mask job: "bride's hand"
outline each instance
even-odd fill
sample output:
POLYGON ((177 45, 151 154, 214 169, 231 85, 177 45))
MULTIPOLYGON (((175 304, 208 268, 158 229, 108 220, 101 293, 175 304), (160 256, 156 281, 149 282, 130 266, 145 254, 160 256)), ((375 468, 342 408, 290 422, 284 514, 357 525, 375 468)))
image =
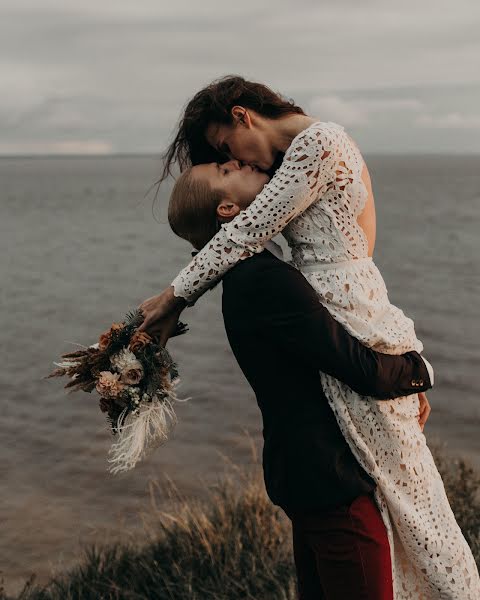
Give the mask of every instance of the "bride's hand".
POLYGON ((174 296, 173 291, 173 287, 169 286, 166 290, 155 296, 148 298, 141 303, 137 308, 144 314, 144 320, 136 331, 144 331, 150 335, 157 336, 165 341, 170 337, 181 313, 186 306, 186 301, 182 298, 174 296))
POLYGON ((424 392, 420 392, 418 395, 420 403, 420 406, 418 418, 421 429, 423 431, 425 423, 429 416, 431 409, 429 402, 424 392))
POLYGON ((178 318, 181 311, 175 310, 165 317, 157 321, 153 327, 149 327, 147 333, 153 338, 155 342, 165 347, 169 338, 185 333, 188 329, 186 324, 179 322, 178 318))

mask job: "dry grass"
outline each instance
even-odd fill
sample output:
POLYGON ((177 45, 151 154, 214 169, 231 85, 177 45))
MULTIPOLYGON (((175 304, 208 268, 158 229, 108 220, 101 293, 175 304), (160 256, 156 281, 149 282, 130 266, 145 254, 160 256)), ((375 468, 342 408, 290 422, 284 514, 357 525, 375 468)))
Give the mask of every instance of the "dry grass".
MULTIPOLYGON (((207 500, 202 503, 184 500, 172 482, 168 483, 167 494, 175 500, 177 508, 168 514, 160 510, 157 501, 157 484, 151 484, 151 506, 142 515, 147 536, 142 545, 129 542, 85 547, 76 567, 53 579, 45 586, 36 586, 34 576, 29 580, 16 600, 232 600, 292 600, 296 599, 290 523, 282 510, 272 505, 265 493, 262 470, 253 447, 254 463, 245 468, 230 463, 229 471, 209 490, 207 500)), ((453 459, 438 445, 430 445, 443 479, 456 518, 474 552, 478 565, 480 561, 480 525, 479 474, 462 459, 453 459)), ((15 600, 6 596, 0 589, 0 600, 15 600)))

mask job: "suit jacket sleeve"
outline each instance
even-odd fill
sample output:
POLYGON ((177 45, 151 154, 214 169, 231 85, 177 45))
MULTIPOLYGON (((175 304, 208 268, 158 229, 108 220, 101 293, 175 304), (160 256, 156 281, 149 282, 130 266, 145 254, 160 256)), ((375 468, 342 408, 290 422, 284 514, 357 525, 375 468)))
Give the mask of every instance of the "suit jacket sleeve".
POLYGON ((272 260, 250 273, 242 288, 245 300, 243 317, 239 322, 245 327, 246 316, 250 335, 266 336, 288 352, 294 353, 297 360, 306 363, 344 382, 360 394, 383 399, 390 399, 428 390, 432 387, 427 368, 419 353, 413 351, 400 355, 391 355, 377 352, 365 346, 332 317, 328 310, 321 304, 315 291, 300 272, 293 268, 286 268, 282 261, 272 260))

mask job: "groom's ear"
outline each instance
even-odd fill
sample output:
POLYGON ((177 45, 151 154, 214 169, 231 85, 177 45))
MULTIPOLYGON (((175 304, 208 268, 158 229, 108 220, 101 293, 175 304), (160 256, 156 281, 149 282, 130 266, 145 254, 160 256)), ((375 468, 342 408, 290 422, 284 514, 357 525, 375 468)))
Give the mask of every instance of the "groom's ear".
POLYGON ((217 207, 217 215, 220 220, 229 220, 234 218, 240 211, 240 209, 238 205, 229 200, 222 200, 217 207))

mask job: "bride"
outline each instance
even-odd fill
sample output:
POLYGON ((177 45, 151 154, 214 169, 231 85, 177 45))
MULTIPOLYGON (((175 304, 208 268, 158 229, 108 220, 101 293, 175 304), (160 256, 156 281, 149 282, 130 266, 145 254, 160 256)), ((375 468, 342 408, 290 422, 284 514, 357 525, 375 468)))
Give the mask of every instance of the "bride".
MULTIPOLYGON (((319 300, 344 327, 366 345, 378 351, 395 354, 424 348, 416 336, 412 320, 390 302, 383 279, 372 258, 375 241, 375 206, 368 169, 357 146, 341 125, 308 117, 301 108, 263 85, 234 76, 217 80, 196 94, 186 108, 176 136, 167 152, 162 181, 176 160, 184 173, 189 166, 210 163, 211 177, 203 177, 202 198, 214 208, 221 194, 215 181, 229 173, 222 165, 229 159, 236 159, 272 176, 252 203, 229 222, 213 228, 195 247, 202 249, 162 293, 146 300, 139 306, 146 318, 139 329, 158 332, 169 330, 185 306, 191 306, 235 264, 263 250, 266 242, 281 231, 292 250, 292 264, 300 270, 317 292, 319 300)), ((321 373, 323 388, 342 432, 359 463, 377 482, 375 497, 387 529, 391 551, 395 600, 475 600, 480 598, 480 579, 474 558, 452 512, 444 486, 418 422, 419 404, 418 394, 385 402, 363 397, 337 379, 321 373)), ((191 170, 183 177, 185 193, 193 193, 193 179, 191 170)))

